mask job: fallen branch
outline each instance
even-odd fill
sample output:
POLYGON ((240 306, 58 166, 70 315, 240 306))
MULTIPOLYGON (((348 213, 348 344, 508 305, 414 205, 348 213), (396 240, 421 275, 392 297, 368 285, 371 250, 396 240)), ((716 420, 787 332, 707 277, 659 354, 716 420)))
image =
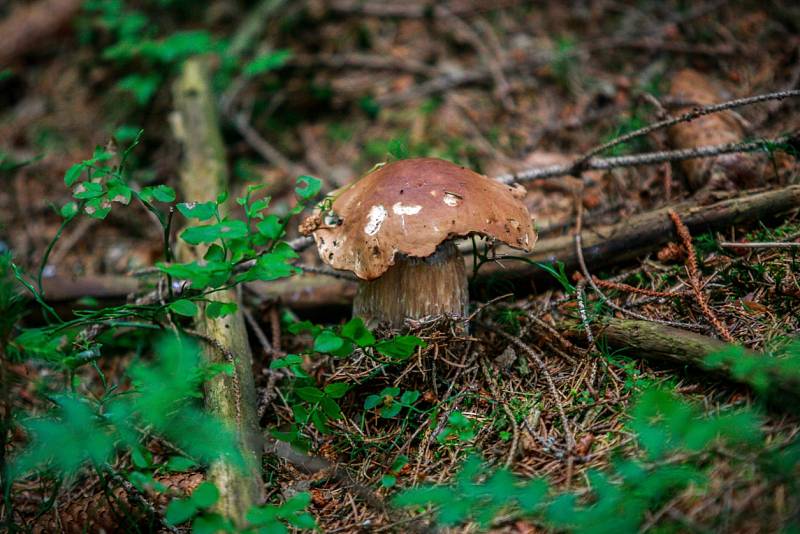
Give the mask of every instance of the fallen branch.
MULTIPOLYGON (((648 360, 682 366, 689 366, 714 372, 732 381, 747 384, 744 380, 735 376, 727 366, 710 368, 705 362, 708 355, 727 350, 731 345, 705 335, 646 321, 606 318, 602 334, 612 349, 622 349, 628 354, 648 360)), ((770 373, 770 385, 782 393, 798 396, 800 384, 778 373, 770 373)), ((742 358, 756 357, 756 353, 745 351, 742 358)))
MULTIPOLYGON (((678 239, 668 213, 669 207, 632 216, 620 223, 583 229, 581 233, 582 250, 586 262, 595 270, 619 265, 657 250, 669 241, 678 239)), ((735 224, 773 218, 800 206, 800 186, 790 186, 779 190, 754 193, 731 198, 705 206, 690 201, 673 207, 692 233, 718 230, 735 224)), ((245 288, 259 299, 280 302, 299 311, 309 311, 326 307, 349 306, 355 293, 355 283, 322 275, 305 274, 284 280, 248 283, 245 288)), ((552 276, 529 262, 553 263, 562 260, 568 273, 579 268, 573 235, 567 235, 539 241, 531 254, 521 256, 525 261, 501 258, 482 267, 478 275, 479 283, 498 275, 510 280, 551 283, 552 276)), ((62 278, 44 279, 47 298, 54 301, 75 299, 85 295, 100 298, 123 298, 137 289, 137 282, 135 278, 116 276, 99 276, 74 280, 62 278)), ((466 261, 471 269, 472 258, 466 255, 466 261)), ((498 252, 512 253, 511 249, 502 249, 498 252)))
MULTIPOLYGON (((203 351, 206 362, 212 364, 233 363, 233 375, 219 374, 205 384, 205 402, 208 410, 237 430, 246 467, 242 469, 225 461, 218 461, 210 466, 207 475, 221 493, 215 510, 243 526, 248 509, 260 502, 262 495, 260 461, 261 453, 256 414, 256 398, 252 372, 252 355, 242 313, 239 311, 223 318, 209 319, 202 312, 194 322, 198 335, 208 342, 203 351)), ((204 58, 194 58, 186 61, 173 90, 176 110, 171 121, 174 134, 183 145, 184 159, 181 175, 181 187, 185 198, 200 201, 214 200, 227 186, 228 177, 223 143, 219 127, 215 101, 210 86, 208 68, 204 58)), ((209 294, 209 300, 234 302, 238 300, 234 290, 209 294)), ((182 261, 197 259, 199 251, 183 247, 178 253, 182 261)))
MULTIPOLYGON (((676 238, 675 230, 667 212, 673 208, 691 232, 695 234, 722 229, 731 225, 770 219, 800 207, 800 186, 790 186, 776 190, 756 193, 731 198, 705 206, 693 201, 632 216, 617 224, 584 229, 581 234, 582 250, 586 263, 596 269, 619 265, 652 252, 676 238)), ((579 267, 573 236, 568 235, 539 241, 532 253, 519 257, 526 261, 503 260, 485 265, 480 272, 482 276, 496 276, 500 274, 505 278, 532 278, 540 281, 551 276, 529 262, 540 262, 549 264, 559 261, 564 262, 566 272, 570 273, 579 267)), ((500 252, 513 253, 510 249, 503 248, 500 252)))
POLYGON ((792 143, 797 140, 795 136, 784 136, 779 138, 717 145, 709 145, 693 148, 651 152, 640 154, 602 158, 591 157, 587 160, 579 159, 572 163, 564 165, 556 165, 501 175, 494 179, 503 183, 524 182, 538 179, 580 174, 580 172, 649 165, 666 162, 682 161, 695 158, 704 158, 733 153, 761 151, 770 146, 792 143))

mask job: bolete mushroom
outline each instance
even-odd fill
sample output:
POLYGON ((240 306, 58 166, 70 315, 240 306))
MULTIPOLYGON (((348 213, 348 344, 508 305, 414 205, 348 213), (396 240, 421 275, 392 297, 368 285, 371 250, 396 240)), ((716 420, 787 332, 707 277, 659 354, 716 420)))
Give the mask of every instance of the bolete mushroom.
POLYGON ((529 213, 521 200, 525 192, 522 187, 505 185, 450 162, 434 158, 404 159, 378 167, 359 180, 334 193, 320 206, 320 210, 300 226, 305 234, 312 233, 322 260, 334 268, 353 272, 360 280, 354 303, 354 315, 362 317, 370 327, 384 322, 394 327, 401 327, 405 320, 441 315, 466 316, 468 300, 467 279, 465 263, 454 242, 455 238, 477 235, 499 240, 515 248, 530 251, 537 239, 529 213))

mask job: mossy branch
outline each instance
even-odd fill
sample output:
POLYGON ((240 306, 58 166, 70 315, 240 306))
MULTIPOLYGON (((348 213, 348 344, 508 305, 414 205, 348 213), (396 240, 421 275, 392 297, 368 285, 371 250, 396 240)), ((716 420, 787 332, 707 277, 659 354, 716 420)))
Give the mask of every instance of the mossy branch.
MULTIPOLYGON (((244 470, 225 462, 219 462, 209 467, 208 478, 221 491, 216 510, 241 525, 248 509, 259 502, 262 490, 260 467, 261 450, 256 417, 256 400, 252 369, 252 356, 242 312, 238 312, 225 317, 212 319, 201 314, 196 320, 196 329, 201 337, 208 342, 203 352, 208 363, 233 363, 234 369, 232 375, 219 375, 206 384, 205 401, 208 410, 239 431, 240 443, 247 465, 244 470)), ((228 171, 215 103, 211 89, 206 59, 198 57, 187 60, 173 88, 175 111, 170 119, 174 135, 182 144, 184 153, 180 181, 184 199, 194 201, 213 201, 228 186, 228 171)), ((210 299, 228 302, 238 302, 236 291, 231 290, 211 294, 210 299)), ((183 246, 179 251, 180 261, 192 261, 200 251, 183 246)))

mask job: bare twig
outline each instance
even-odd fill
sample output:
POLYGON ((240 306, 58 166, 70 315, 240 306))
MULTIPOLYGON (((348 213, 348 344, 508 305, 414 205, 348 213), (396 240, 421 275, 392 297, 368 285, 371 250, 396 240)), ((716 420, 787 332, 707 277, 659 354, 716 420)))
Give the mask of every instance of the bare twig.
POLYGON ((227 115, 231 122, 247 143, 267 161, 279 167, 284 173, 293 176, 308 174, 307 170, 304 166, 294 163, 285 156, 276 148, 259 134, 250 124, 245 115, 241 113, 232 112, 227 115))
POLYGON ((476 323, 486 329, 497 334, 506 339, 524 351, 537 365, 544 376, 551 394, 557 406, 566 438, 567 450, 572 451, 575 445, 574 436, 571 431, 571 427, 553 379, 542 358, 539 354, 517 337, 492 324, 479 321, 476 323))
POLYGON ((503 183, 524 182, 538 179, 569 175, 576 175, 583 171, 599 170, 655 164, 670 161, 680 161, 688 159, 710 157, 730 153, 759 151, 772 144, 782 144, 793 140, 794 136, 783 136, 778 138, 718 145, 710 145, 687 149, 651 152, 641 154, 603 158, 597 158, 593 157, 583 162, 579 160, 570 164, 550 166, 501 175, 494 179, 503 183))
POLYGON ((699 117, 731 109, 767 101, 778 100, 794 97, 800 97, 800 90, 788 90, 752 96, 711 105, 699 107, 676 117, 670 117, 620 136, 606 143, 601 144, 582 155, 576 162, 577 168, 589 161, 589 159, 613 147, 623 143, 682 122, 689 122, 699 117))
POLYGON ((593 280, 599 287, 603 287, 609 289, 659 298, 679 298, 683 297, 687 294, 683 292, 667 291, 661 291, 637 287, 622 283, 608 280, 602 280, 593 275, 593 280))

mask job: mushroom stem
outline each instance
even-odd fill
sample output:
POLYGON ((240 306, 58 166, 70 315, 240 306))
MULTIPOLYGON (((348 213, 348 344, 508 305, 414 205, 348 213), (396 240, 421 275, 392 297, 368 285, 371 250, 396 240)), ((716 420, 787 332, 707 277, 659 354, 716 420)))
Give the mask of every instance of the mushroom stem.
POLYGON ((379 324, 384 323, 396 328, 401 328, 406 318, 415 319, 432 316, 447 315, 466 316, 468 301, 468 288, 465 264, 453 240, 447 240, 439 246, 434 254, 424 258, 420 258, 398 255, 394 264, 379 279, 359 283, 353 306, 353 314, 362 318, 367 326, 373 328, 379 324))

